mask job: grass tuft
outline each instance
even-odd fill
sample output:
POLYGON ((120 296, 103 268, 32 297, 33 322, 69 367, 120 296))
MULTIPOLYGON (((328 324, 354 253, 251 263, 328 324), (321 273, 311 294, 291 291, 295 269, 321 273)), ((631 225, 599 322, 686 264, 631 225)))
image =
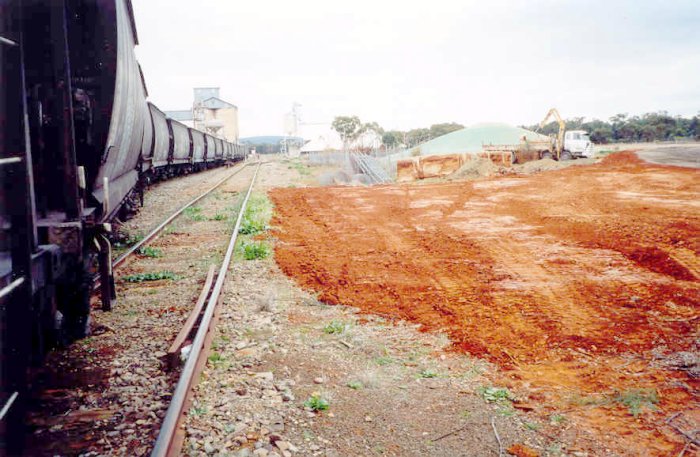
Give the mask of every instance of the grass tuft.
POLYGON ((206 217, 202 214, 201 215, 202 209, 203 208, 196 206, 190 206, 184 210, 184 213, 190 220, 195 221, 205 221, 206 217))
POLYGON ((324 333, 329 334, 340 334, 346 331, 346 324, 340 321, 333 320, 323 328, 324 333))
POLYGON ((380 366, 385 366, 394 363, 394 359, 392 357, 388 356, 381 356, 374 359, 375 363, 380 366))
POLYGON ((422 371, 419 374, 421 378, 434 378, 438 377, 438 373, 435 371, 430 369, 426 369, 422 371))
POLYGON ((632 389, 624 392, 617 392, 613 395, 612 400, 628 408, 629 412, 636 418, 641 414, 643 408, 651 410, 656 410, 656 405, 659 401, 658 392, 654 389, 632 389))
POLYGON ((561 414, 555 414, 551 416, 550 417, 550 424, 555 425, 559 425, 563 424, 566 420, 565 416, 561 414))
POLYGON ((487 401, 490 402, 500 403, 513 401, 514 397, 507 388, 501 388, 490 386, 492 387, 481 387, 479 390, 480 395, 487 401))
POLYGON ((347 383, 347 387, 348 387, 354 390, 358 390, 363 388, 364 386, 362 382, 358 381, 351 381, 347 383))

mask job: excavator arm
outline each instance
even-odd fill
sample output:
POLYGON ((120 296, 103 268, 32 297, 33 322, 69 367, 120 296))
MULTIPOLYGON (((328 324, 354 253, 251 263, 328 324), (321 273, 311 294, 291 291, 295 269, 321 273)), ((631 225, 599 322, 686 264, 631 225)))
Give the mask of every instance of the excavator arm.
POLYGON ((558 161, 560 159, 564 144, 564 137, 566 126, 565 122, 561 117, 556 108, 551 108, 548 112, 544 119, 539 124, 538 130, 544 127, 553 115, 559 126, 559 129, 557 137, 556 150, 556 156, 558 161))

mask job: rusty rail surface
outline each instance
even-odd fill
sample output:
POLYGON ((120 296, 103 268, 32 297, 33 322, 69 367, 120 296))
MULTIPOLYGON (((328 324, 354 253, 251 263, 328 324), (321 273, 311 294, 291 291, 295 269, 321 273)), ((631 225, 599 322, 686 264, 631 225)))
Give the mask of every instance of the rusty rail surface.
POLYGON ((232 259, 239 229, 261 164, 258 163, 246 195, 241 205, 233 232, 229 241, 228 247, 199 326, 190 352, 178 382, 152 452, 151 457, 157 457, 174 456, 179 455, 184 438, 184 431, 182 425, 187 406, 191 400, 192 390, 198 379, 197 375, 204 367, 206 363, 206 355, 211 343, 216 322, 218 318, 218 305, 228 269, 232 259))
POLYGON ((216 265, 211 265, 206 278, 203 288, 195 305, 180 331, 171 345, 167 352, 167 363, 169 370, 176 366, 180 351, 188 337, 192 331, 197 321, 200 316, 205 302, 209 295, 214 279, 216 265))

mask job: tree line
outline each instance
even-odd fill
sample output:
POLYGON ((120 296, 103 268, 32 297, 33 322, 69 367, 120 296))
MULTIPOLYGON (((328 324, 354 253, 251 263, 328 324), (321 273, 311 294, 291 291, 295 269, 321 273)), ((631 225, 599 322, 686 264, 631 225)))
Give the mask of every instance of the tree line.
MULTIPOLYGON (((606 121, 595 119, 586 122, 584 117, 576 117, 565 120, 567 130, 584 130, 589 133, 592 142, 602 144, 620 142, 642 142, 688 140, 700 140, 700 114, 692 117, 672 116, 665 111, 659 111, 640 115, 630 116, 626 113, 617 114, 606 121)), ((538 131, 547 135, 556 134, 558 130, 557 122, 551 122, 538 131)), ((537 130, 538 124, 522 127, 531 130, 537 130)))
MULTIPOLYGON (((617 114, 606 121, 595 119, 587 121, 584 117, 574 117, 565 120, 567 130, 584 130, 588 132, 592 141, 599 144, 622 142, 642 142, 688 140, 700 140, 700 114, 691 117, 671 116, 665 110, 638 115, 630 116, 626 113, 617 114)), ((386 148, 403 147, 409 148, 432 139, 465 128, 462 124, 453 122, 434 124, 427 128, 418 128, 405 131, 397 130, 385 130, 375 122, 364 123, 356 116, 336 116, 331 126, 340 136, 346 147, 367 132, 373 132, 378 135, 386 148)), ((520 127, 547 135, 555 135, 559 128, 557 122, 552 122, 538 129, 538 124, 520 127)))
POLYGON ((368 132, 372 132, 379 136, 383 145, 388 148, 396 147, 403 145, 406 147, 410 147, 457 130, 464 129, 463 125, 456 123, 446 123, 434 124, 427 128, 418 128, 405 131, 395 130, 386 131, 375 122, 368 122, 364 123, 356 116, 336 116, 332 124, 332 128, 338 133, 346 147, 355 141, 362 135, 368 132))

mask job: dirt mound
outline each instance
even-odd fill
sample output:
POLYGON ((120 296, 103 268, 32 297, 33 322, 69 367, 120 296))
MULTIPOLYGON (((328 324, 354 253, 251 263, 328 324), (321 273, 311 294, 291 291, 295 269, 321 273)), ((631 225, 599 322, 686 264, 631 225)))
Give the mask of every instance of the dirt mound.
POLYGON ((634 152, 630 151, 622 151, 610 154, 603 159, 601 163, 605 165, 612 165, 616 166, 623 165, 639 165, 644 163, 634 152))
POLYGON ((513 167, 518 171, 527 174, 560 169, 567 166, 565 163, 556 161, 552 159, 548 158, 543 159, 529 162, 519 165, 513 167))
POLYGON ((477 158, 467 162, 455 172, 448 176, 448 180, 461 180, 489 176, 494 175, 499 173, 500 168, 490 160, 485 158, 477 158))
POLYGON ((589 158, 581 158, 573 160, 567 160, 557 161, 550 158, 542 159, 518 164, 513 166, 513 170, 517 173, 524 174, 530 174, 548 171, 558 170, 574 166, 580 166, 591 165, 595 163, 595 159, 589 158))

